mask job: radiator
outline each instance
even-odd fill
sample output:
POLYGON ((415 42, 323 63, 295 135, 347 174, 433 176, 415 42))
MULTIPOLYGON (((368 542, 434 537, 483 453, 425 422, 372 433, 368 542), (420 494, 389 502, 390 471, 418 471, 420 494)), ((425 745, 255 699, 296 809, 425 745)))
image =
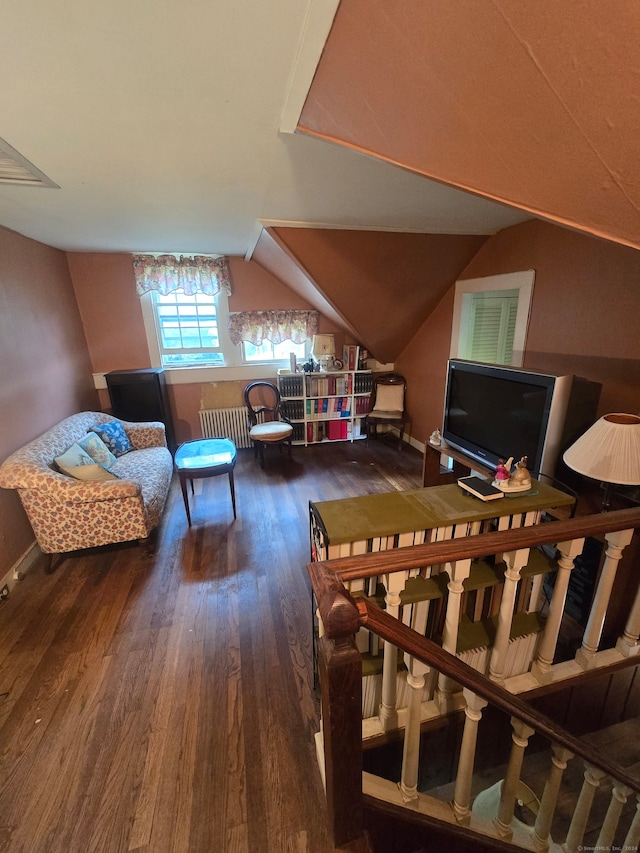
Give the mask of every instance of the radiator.
POLYGON ((230 438, 238 448, 248 448, 252 446, 247 426, 247 410, 243 407, 232 407, 234 408, 204 409, 199 411, 200 421, 203 437, 207 438, 216 437, 223 437, 230 438))

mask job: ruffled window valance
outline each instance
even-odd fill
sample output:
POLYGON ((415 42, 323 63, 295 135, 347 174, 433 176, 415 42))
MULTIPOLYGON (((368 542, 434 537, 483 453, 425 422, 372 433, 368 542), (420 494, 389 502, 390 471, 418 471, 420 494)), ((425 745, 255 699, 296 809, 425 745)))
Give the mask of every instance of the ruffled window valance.
POLYGON ((318 330, 319 312, 314 310, 270 310, 262 311, 230 312, 228 316, 228 329, 232 343, 236 345, 244 341, 260 346, 265 339, 275 344, 290 340, 296 344, 300 344, 311 338, 318 330))
POLYGON ((133 262, 137 292, 139 296, 150 291, 157 291, 164 296, 181 288, 186 295, 198 293, 214 295, 221 290, 231 291, 231 280, 228 259, 224 257, 173 255, 133 255, 133 262))

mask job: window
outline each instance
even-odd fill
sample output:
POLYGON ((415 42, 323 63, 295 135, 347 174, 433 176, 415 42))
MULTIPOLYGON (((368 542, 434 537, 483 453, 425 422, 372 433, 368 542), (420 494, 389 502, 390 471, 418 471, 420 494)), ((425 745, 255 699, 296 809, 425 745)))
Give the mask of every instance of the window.
POLYGON ((280 361, 289 359, 291 353, 295 354, 297 360, 300 361, 306 360, 309 342, 301 344, 294 344, 290 340, 276 344, 265 340, 259 346, 246 341, 242 341, 243 358, 244 362, 249 363, 276 361, 280 361))
MULTIPOLYGON (((152 367, 177 368, 202 368, 199 378, 215 379, 208 369, 225 368, 224 378, 265 378, 272 375, 274 365, 289 365, 292 352, 298 358, 305 359, 311 337, 317 332, 318 311, 291 309, 229 313, 228 296, 231 292, 230 268, 226 257, 215 256, 162 254, 158 255, 133 255, 133 268, 140 301, 152 367)), ((178 383, 194 381, 193 374, 177 370, 172 381, 178 383)))
POLYGON ((518 290, 467 293, 463 298, 458 357, 475 361, 500 364, 511 364, 512 360, 518 302, 518 290))
POLYGON ((264 310, 233 312, 228 315, 228 329, 231 342, 240 348, 244 363, 253 364, 260 363, 289 362, 289 358, 292 353, 299 359, 304 360, 308 354, 311 340, 317 332, 319 314, 316 310, 283 309, 279 310, 264 310))
POLYGON ((533 270, 456 282, 450 357, 462 358, 481 362, 522 366, 523 362, 531 299, 535 274, 533 270))
POLYGON ((157 334, 162 367, 177 367, 202 365, 215 366, 223 366, 225 361, 220 341, 219 328, 218 294, 214 295, 199 293, 186 295, 180 290, 164 295, 153 291, 152 296, 157 334))
POLYGON ((295 345, 290 339, 275 344, 265 338, 259 345, 242 339, 238 344, 232 343, 228 327, 228 300, 226 290, 213 295, 198 293, 186 296, 181 289, 165 295, 152 291, 141 295, 141 304, 152 366, 175 369, 191 367, 241 369, 253 365, 253 373, 246 375, 265 377, 271 376, 274 365, 289 367, 292 352, 300 362, 306 360, 310 346, 310 340, 295 345), (267 372, 262 373, 258 365, 262 365, 267 372))

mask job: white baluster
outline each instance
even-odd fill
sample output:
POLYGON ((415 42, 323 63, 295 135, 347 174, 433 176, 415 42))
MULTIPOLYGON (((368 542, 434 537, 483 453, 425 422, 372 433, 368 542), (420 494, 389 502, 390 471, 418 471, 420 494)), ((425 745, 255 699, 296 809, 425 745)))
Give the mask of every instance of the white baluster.
POLYGON ((526 607, 526 612, 530 613, 534 613, 538 611, 543 588, 544 578, 544 574, 538 574, 533 577, 531 581, 531 590, 528 603, 526 607))
MULTIPOLYGON (((442 644, 443 649, 454 655, 456 654, 462 595, 464 591, 463 582, 469 576, 471 568, 471 559, 466 559, 447 564, 447 570, 451 579, 448 585, 448 594, 442 644)), ((455 682, 440 673, 436 696, 436 701, 441 712, 445 713, 452 708, 452 696, 455 682)))
POLYGON ((494 822, 500 839, 511 840, 513 831, 511 826, 514 814, 514 810, 524 753, 528 742, 528 739, 535 730, 513 717, 511 723, 513 730, 512 738, 513 742, 504 780, 503 780, 500 793, 500 801, 497 818, 494 822))
POLYGON ((616 782, 612 790, 611 800, 596 844, 596 850, 610 850, 623 808, 632 790, 620 783, 616 782))
POLYGON ((464 730, 461 745, 455 785, 454 797, 452 807, 458 823, 465 826, 469 826, 471 811, 470 806, 472 782, 479 722, 482 716, 482 710, 488 702, 465 688, 463 692, 466 701, 464 730))
MULTIPOLYGON (((379 710, 379 717, 383 730, 390 730, 398 727, 398 718, 396 706, 398 653, 397 648, 385 640, 383 653, 382 695, 379 710)), ((401 602, 400 593, 404 588, 408 576, 408 572, 396 572, 384 576, 383 580, 387 593, 385 599, 385 609, 387 613, 397 619, 401 602)))
POLYGON ((582 848, 582 843, 595 792, 605 774, 603 771, 589 765, 585 765, 584 778, 583 784, 566 839, 562 847, 566 853, 578 853, 582 848))
POLYGON ((529 549, 523 549, 518 551, 506 553, 504 557, 507 565, 502 596, 499 610, 497 631, 492 650, 489 667, 489 677, 496 682, 503 682, 517 589, 520 578, 521 569, 527 562, 529 549))
POLYGON ((582 646, 576 654, 575 659, 583 669, 589 669, 595 667, 595 657, 601 638, 605 619, 613 585, 622 551, 631 540, 633 535, 633 530, 611 532, 605 535, 608 545, 605 559, 583 638, 582 646))
POLYGON ((541 853, 545 853, 549 850, 550 832, 562 777, 567 765, 567 761, 573 757, 572 752, 553 744, 552 749, 552 762, 548 778, 546 782, 534 828, 533 841, 535 849, 541 853))
MULTIPOLYGON (((527 564, 529 557, 529 549, 518 549, 520 550, 503 553, 502 558, 507 566, 498 617, 498 625, 490 660, 489 669, 489 677, 493 680, 500 683, 504 680, 504 675, 517 592, 521 570, 527 564)), ((500 518, 499 529, 506 527, 514 529, 522 526, 526 527, 535 525, 539 519, 539 511, 500 518)))
POLYGON ((571 571, 574 567, 574 560, 582 552, 584 545, 584 539, 578 539, 557 544, 557 548, 561 555, 558 561, 558 567, 556 579, 550 605, 549 613, 539 647, 537 659, 533 663, 531 672, 541 684, 550 681, 552 676, 551 668, 561 625, 571 571))
POLYGON ((407 683, 409 690, 407 716, 404 738, 402 771, 400 785, 401 794, 405 802, 409 802, 418 798, 417 788, 419 764, 421 705, 423 690, 425 683, 425 676, 429 671, 429 667, 414 659, 404 656, 408 666, 407 683))
POLYGON ((636 809, 632 822, 623 844, 622 849, 626 851, 634 851, 638 849, 640 842, 640 794, 636 795, 637 802, 636 809))
POLYGON ((622 653, 625 657, 631 657, 640 654, 640 645, 638 641, 640 637, 640 585, 639 585, 625 628, 624 634, 617 640, 616 649, 622 653))

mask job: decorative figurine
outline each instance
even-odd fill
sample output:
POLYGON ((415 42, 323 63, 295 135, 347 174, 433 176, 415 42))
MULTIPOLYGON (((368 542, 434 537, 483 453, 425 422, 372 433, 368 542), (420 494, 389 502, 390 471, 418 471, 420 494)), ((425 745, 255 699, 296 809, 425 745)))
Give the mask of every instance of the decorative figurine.
POLYGON ((429 440, 432 445, 439 446, 441 445, 441 434, 440 430, 436 428, 430 436, 429 440))
POLYGON ((509 479, 509 485, 513 487, 529 488, 531 484, 531 477, 527 467, 528 458, 524 455, 516 465, 516 469, 509 479))
POLYGON ((513 492, 521 492, 526 491, 531 488, 531 477, 527 467, 527 457, 523 456, 520 461, 516 464, 515 470, 511 473, 513 457, 509 457, 508 461, 500 458, 492 485, 506 493, 513 492))
POLYGON ((511 464, 513 457, 512 457, 506 462, 503 458, 499 459, 498 464, 495 475, 495 481, 502 482, 509 480, 510 476, 510 470, 511 464))

